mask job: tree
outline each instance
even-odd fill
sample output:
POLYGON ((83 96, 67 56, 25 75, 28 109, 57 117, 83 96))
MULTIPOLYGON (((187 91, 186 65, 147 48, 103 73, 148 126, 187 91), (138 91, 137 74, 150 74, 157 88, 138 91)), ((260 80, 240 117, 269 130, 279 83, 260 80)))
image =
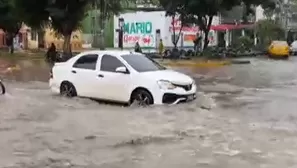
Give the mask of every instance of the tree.
POLYGON ((45 10, 48 6, 48 1, 44 0, 15 0, 16 4, 17 9, 18 7, 19 12, 22 17, 24 22, 31 27, 31 31, 37 31, 38 37, 38 47, 43 49, 44 45, 44 38, 43 40, 44 34, 44 29, 49 26, 49 11, 45 10))
POLYGON ((59 34, 63 35, 64 38, 63 51, 65 55, 72 55, 71 46, 71 38, 72 32, 79 29, 80 28, 80 24, 83 19, 85 16, 87 7, 90 1, 86 0, 53 0, 53 1, 49 3, 47 8, 45 10, 49 12, 50 20, 51 27, 59 34))
MULTIPOLYGON (((207 37, 209 33, 213 18, 216 15, 221 11, 228 10, 232 9, 233 6, 240 4, 239 0, 182 0, 184 1, 176 0, 170 0, 163 2, 165 1, 160 0, 160 4, 167 10, 168 10, 167 6, 170 6, 170 4, 177 4, 174 9, 182 9, 183 13, 187 18, 187 22, 190 23, 194 24, 199 26, 200 30, 203 31, 204 35, 204 44, 203 49, 207 48, 209 42, 207 37)), ((179 14, 183 14, 179 11, 178 12, 179 14)))
POLYGON ((177 44, 180 38, 183 27, 187 25, 191 21, 187 20, 189 19, 185 9, 186 7, 183 2, 184 1, 172 0, 160 0, 160 5, 164 8, 166 12, 166 16, 170 16, 172 19, 172 23, 171 21, 172 27, 173 37, 172 42, 174 46, 174 48, 177 48, 177 44), (180 28, 178 33, 177 35, 175 30, 177 28, 175 27, 176 23, 175 23, 176 21, 180 22, 180 28))
POLYGON ((262 20, 257 22, 256 25, 255 30, 259 39, 259 44, 264 47, 268 47, 266 46, 269 45, 272 40, 276 40, 276 39, 280 40, 284 40, 284 32, 285 32, 279 24, 275 23, 276 22, 270 19, 265 19, 267 20, 262 20))
POLYGON ((85 16, 86 10, 91 0, 15 0, 19 10, 21 11, 24 16, 24 22, 30 26, 37 27, 43 27, 49 25, 59 34, 60 34, 64 37, 63 52, 66 55, 72 55, 71 48, 71 35, 73 31, 79 29, 81 21, 85 16))
POLYGON ((264 10, 267 9, 265 10, 270 10, 270 11, 275 9, 276 7, 276 5, 275 0, 260 0, 262 1, 256 0, 242 0, 242 4, 244 7, 243 14, 243 18, 242 18, 244 23, 247 23, 248 21, 248 17, 250 14, 254 14, 255 10, 254 12, 254 7, 257 6, 261 5, 264 10))
POLYGON ((5 32, 7 41, 7 44, 10 48, 10 53, 14 53, 14 48, 13 41, 14 37, 18 34, 20 29, 22 25, 22 20, 20 14, 19 16, 18 10, 15 5, 15 1, 13 0, 0 0, 0 28, 5 32))

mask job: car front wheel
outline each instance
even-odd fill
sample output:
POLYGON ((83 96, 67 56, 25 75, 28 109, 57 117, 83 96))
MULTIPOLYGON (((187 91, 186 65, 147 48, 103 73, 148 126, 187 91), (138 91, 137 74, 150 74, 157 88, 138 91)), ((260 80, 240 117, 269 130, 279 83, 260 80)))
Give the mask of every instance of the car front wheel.
POLYGON ((132 93, 131 98, 130 104, 135 104, 141 106, 147 106, 153 104, 154 102, 152 95, 146 90, 144 89, 138 89, 136 90, 132 93))
POLYGON ((63 82, 60 87, 60 93, 62 96, 69 97, 73 97, 77 96, 77 93, 75 88, 74 85, 69 82, 63 82))

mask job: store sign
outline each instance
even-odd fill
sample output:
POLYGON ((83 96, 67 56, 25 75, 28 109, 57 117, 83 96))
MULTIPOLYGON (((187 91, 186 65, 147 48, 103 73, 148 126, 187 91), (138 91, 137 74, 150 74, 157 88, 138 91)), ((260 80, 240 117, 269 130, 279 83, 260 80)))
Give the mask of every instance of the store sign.
POLYGON ((124 32, 128 34, 151 34, 152 32, 152 23, 150 22, 130 22, 129 24, 129 22, 124 24, 124 32))

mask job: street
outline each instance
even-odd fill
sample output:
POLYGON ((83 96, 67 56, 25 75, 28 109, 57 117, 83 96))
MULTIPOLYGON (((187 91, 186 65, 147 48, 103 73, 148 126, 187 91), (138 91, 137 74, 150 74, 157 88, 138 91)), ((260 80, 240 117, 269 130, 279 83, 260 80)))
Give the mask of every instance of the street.
POLYGON ((28 61, 19 62, 22 71, 7 74, 4 79, 8 94, 0 97, 0 167, 5 168, 145 168, 278 168, 292 168, 297 166, 297 102, 297 58, 292 57, 289 61, 276 61, 263 58, 251 58, 251 64, 226 66, 215 68, 203 68, 197 69, 179 68, 178 70, 186 73, 195 78, 200 86, 197 100, 191 103, 172 106, 154 106, 146 108, 129 107, 100 103, 87 99, 77 98, 69 99, 54 95, 49 91, 47 82, 48 76, 48 70, 44 63, 28 61))

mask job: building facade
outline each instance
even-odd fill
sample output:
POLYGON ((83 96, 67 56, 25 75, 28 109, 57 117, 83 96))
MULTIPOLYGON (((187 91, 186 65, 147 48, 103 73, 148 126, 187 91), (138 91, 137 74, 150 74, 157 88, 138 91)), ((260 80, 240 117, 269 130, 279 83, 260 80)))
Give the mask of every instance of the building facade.
MULTIPOLYGON (((97 36, 95 35, 100 33, 99 19, 100 11, 98 10, 90 10, 85 18, 82 22, 82 31, 83 47, 86 48, 91 48, 95 37, 97 36)), ((105 28, 104 27, 105 37, 105 43, 106 47, 112 47, 113 43, 113 27, 114 29, 113 22, 113 17, 110 18, 110 19, 106 21, 105 28)))

